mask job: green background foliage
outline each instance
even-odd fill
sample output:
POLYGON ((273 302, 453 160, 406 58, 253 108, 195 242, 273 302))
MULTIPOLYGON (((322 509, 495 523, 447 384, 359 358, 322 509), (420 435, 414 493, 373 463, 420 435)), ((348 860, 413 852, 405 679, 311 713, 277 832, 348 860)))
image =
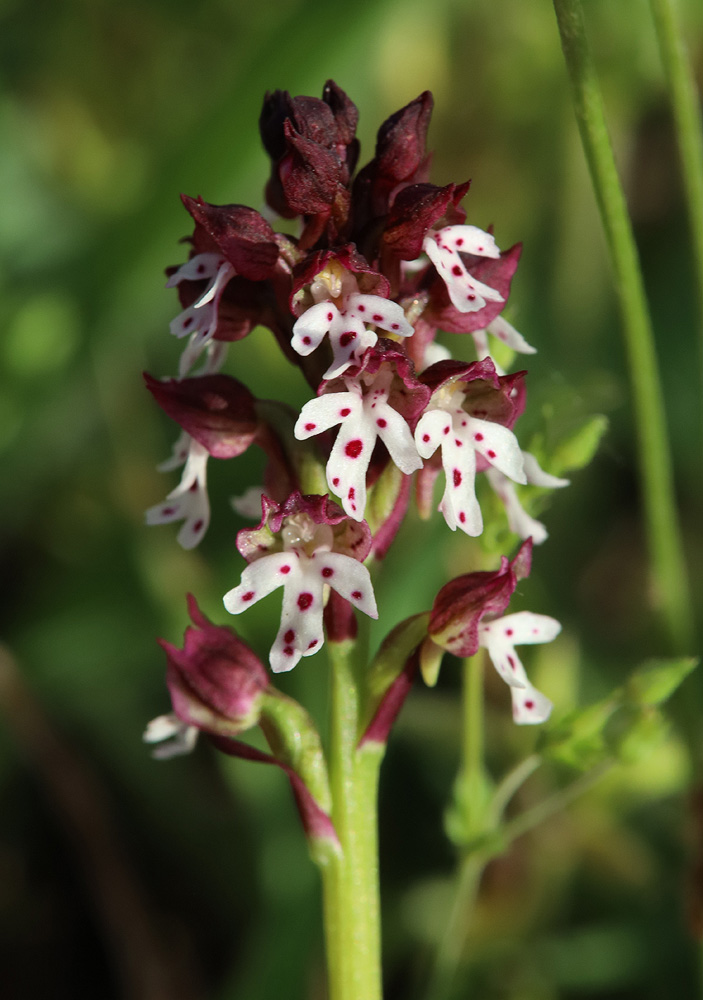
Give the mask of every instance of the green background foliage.
MULTIPOLYGON (((2 459, 0 538, 4 654, 0 663, 0 980, 5 998, 321 998, 325 996, 317 874, 309 863, 285 778, 259 765, 219 758, 203 744, 191 758, 155 764, 139 741, 146 720, 169 709, 156 635, 178 642, 186 622, 184 593, 191 590, 214 621, 226 621, 220 595, 236 584, 243 564, 233 545, 239 522, 227 503, 262 474, 257 456, 210 464, 214 524, 196 553, 179 550, 172 527, 145 528, 142 514, 177 482, 155 470, 176 434, 143 388, 140 371, 174 374, 179 349, 167 333, 176 295, 162 292, 164 267, 185 259, 178 241, 191 227, 177 194, 262 207, 267 166, 256 125, 266 89, 316 94, 332 76, 361 108, 362 163, 372 155, 375 130, 384 118, 427 87, 437 101, 430 136, 436 183, 470 179, 469 222, 494 229, 500 246, 525 243, 507 315, 540 353, 528 359, 528 408, 518 434, 556 456, 589 442, 588 420, 603 413, 609 426, 595 460, 541 511, 551 533, 513 604, 561 619, 565 632, 553 646, 534 650, 527 668, 561 713, 606 697, 641 660, 668 653, 652 610, 641 522, 626 369, 601 229, 578 138, 551 4, 508 0, 379 0, 346 8, 285 0, 247 5, 226 0, 0 2, 0 451, 2 459)), ((466 996, 505 1000, 694 996, 697 970, 690 918, 696 895, 694 847, 700 850, 703 804, 691 796, 692 769, 683 736, 700 720, 701 684, 694 674, 667 708, 669 727, 640 739, 637 754, 569 810, 520 840, 488 869, 472 933, 466 996)), ((655 324, 690 572, 701 606, 701 390, 696 378, 695 295, 672 125, 647 2, 590 0, 586 12, 614 144, 638 238, 655 324)), ((382 780, 381 845, 387 998, 417 998, 449 901, 453 856, 441 822, 456 770, 459 740, 458 675, 446 662, 437 689, 414 691, 394 733, 382 780)), ((478 544, 412 517, 387 563, 378 594, 382 615, 376 642, 401 618, 426 609, 449 576, 487 565, 478 544)), ((307 388, 276 351, 268 331, 258 330, 233 350, 227 369, 260 396, 304 403, 307 388)), ((511 726, 505 687, 488 677, 487 762, 499 774, 534 749, 538 734, 511 726)), ((280 685, 323 719, 326 695, 324 658, 308 659, 280 685)), ((274 597, 236 623, 243 636, 265 657, 278 607, 274 597)), ((680 6, 694 60, 703 68, 703 10, 692 0, 680 6)), ((525 805, 567 779, 563 761, 523 791, 525 805)), ((507 548, 511 538, 497 524, 486 535, 492 546, 507 548)))

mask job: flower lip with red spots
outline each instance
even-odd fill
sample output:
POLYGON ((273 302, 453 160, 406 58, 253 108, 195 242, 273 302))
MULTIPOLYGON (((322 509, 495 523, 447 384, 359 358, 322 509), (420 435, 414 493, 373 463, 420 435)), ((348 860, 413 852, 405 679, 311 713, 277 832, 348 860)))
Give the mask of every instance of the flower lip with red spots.
POLYGON ((532 724, 544 721, 551 711, 551 702, 531 685, 514 647, 518 644, 549 642, 560 632, 560 624, 547 616, 523 612, 502 617, 518 582, 529 574, 533 542, 530 538, 522 544, 512 562, 502 556, 500 569, 492 572, 475 572, 454 579, 442 588, 435 599, 430 617, 424 651, 429 661, 434 655, 431 651, 437 647, 460 657, 474 656, 480 647, 486 648, 498 673, 511 689, 514 720, 520 724, 532 724))
POLYGON ((268 497, 262 497, 263 518, 259 528, 239 532, 237 545, 249 562, 242 575, 240 584, 225 594, 224 605, 231 614, 239 614, 278 588, 283 587, 281 624, 270 654, 271 667, 276 672, 291 670, 302 657, 315 654, 324 643, 323 611, 331 588, 342 598, 371 617, 378 615, 369 572, 360 560, 367 554, 370 543, 369 526, 354 523, 326 496, 302 496, 296 492, 282 505, 274 504, 268 497))
POLYGON ((523 371, 509 376, 498 376, 491 358, 469 364, 449 360, 438 362, 420 376, 433 389, 429 405, 415 427, 415 443, 421 458, 436 463, 435 452, 439 452, 445 476, 445 489, 439 507, 449 527, 475 537, 481 534, 483 527, 482 513, 475 492, 476 473, 493 466, 514 482, 525 483, 524 458, 517 440, 511 429, 524 404, 523 371))
POLYGON ((486 328, 504 309, 510 293, 510 286, 520 258, 522 248, 521 244, 517 244, 501 253, 499 258, 476 257, 471 255, 463 255, 464 261, 471 276, 494 290, 500 295, 500 299, 493 301, 487 301, 483 308, 475 311, 462 312, 452 303, 444 280, 438 274, 428 286, 429 300, 422 317, 431 325, 450 333, 468 333, 486 328))
POLYGON ((415 378, 412 364, 405 353, 391 341, 382 341, 380 349, 370 348, 364 354, 359 365, 354 365, 339 378, 321 383, 318 397, 305 404, 294 429, 295 436, 301 440, 339 425, 339 430, 326 465, 327 482, 338 495, 347 514, 359 521, 363 520, 365 511, 368 469, 377 440, 381 440, 393 462, 404 475, 409 475, 423 466, 411 434, 411 423, 429 399, 429 389, 415 378), (307 429, 309 424, 315 425, 312 431, 307 429))

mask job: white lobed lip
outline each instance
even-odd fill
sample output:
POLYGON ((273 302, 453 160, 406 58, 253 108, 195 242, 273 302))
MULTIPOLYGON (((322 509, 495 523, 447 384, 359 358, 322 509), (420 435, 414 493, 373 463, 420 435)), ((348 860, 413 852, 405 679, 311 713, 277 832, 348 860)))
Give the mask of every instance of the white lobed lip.
POLYGON ((440 389, 434 396, 431 406, 420 419, 415 430, 415 442, 421 458, 428 459, 439 447, 445 476, 445 489, 439 508, 451 530, 460 529, 472 537, 480 535, 483 529, 482 515, 475 492, 476 454, 480 454, 491 466, 518 483, 526 483, 522 453, 516 438, 512 431, 500 424, 472 417, 462 409, 464 394, 456 388, 448 395, 440 389))
POLYGON ((461 252, 496 259, 500 258, 500 252, 492 235, 473 226, 457 225, 430 231, 423 240, 423 249, 434 265, 445 284, 452 303, 458 311, 466 313, 479 311, 484 308, 488 301, 503 302, 504 298, 499 292, 475 278, 469 273, 461 256, 461 252))
POLYGON ((224 607, 232 614, 239 614, 280 587, 284 588, 280 627, 269 656, 272 670, 277 673, 292 670, 302 657, 316 654, 324 643, 323 613, 329 588, 333 589, 361 611, 373 618, 379 617, 369 570, 356 559, 343 553, 331 551, 327 545, 323 545, 308 555, 301 549, 293 547, 258 558, 244 569, 240 584, 226 593, 223 598, 224 607))
POLYGON ((369 294, 353 293, 348 295, 342 309, 330 300, 319 301, 304 312, 294 324, 291 347, 302 356, 307 356, 319 347, 325 336, 328 336, 333 355, 333 360, 322 378, 331 379, 340 376, 353 364, 359 361, 365 350, 374 346, 378 340, 377 328, 404 338, 411 336, 415 330, 406 318, 402 307, 392 300, 369 294))
POLYGON ((515 645, 538 644, 552 641, 561 632, 561 624, 551 617, 526 611, 512 614, 486 622, 482 622, 479 628, 479 645, 486 649, 497 672, 510 687, 512 700, 514 721, 518 724, 539 724, 549 717, 552 707, 551 701, 534 687, 528 679, 523 665, 515 650, 515 645))
POLYGON ((377 437, 383 441, 394 464, 407 476, 423 467, 407 421, 388 402, 391 380, 387 372, 382 371, 367 385, 364 393, 360 380, 346 378, 347 392, 327 393, 317 397, 304 405, 294 429, 295 438, 302 440, 321 433, 339 424, 340 429, 327 462, 326 473, 329 488, 339 498, 347 515, 358 521, 364 520, 366 501, 366 474, 377 437))

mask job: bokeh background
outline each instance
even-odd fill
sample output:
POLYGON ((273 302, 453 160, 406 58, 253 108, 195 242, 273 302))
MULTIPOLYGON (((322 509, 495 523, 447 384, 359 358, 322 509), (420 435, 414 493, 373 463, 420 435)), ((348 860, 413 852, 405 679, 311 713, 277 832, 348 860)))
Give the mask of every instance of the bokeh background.
MULTIPOLYGON (((178 240, 191 230, 178 193, 260 207, 267 170, 256 121, 267 88, 317 95, 331 76, 353 97, 361 112, 362 163, 372 155, 375 130, 386 116, 427 88, 435 92, 433 181, 473 180, 466 203, 471 223, 494 227, 500 247, 522 240, 525 250, 511 296, 510 318, 540 352, 529 360, 529 405, 519 433, 525 443, 551 420, 573 428, 597 413, 610 421, 597 457, 544 512, 550 535, 518 600, 565 623, 561 640, 528 660, 532 674, 562 712, 604 695, 645 657, 669 652, 651 610, 626 366, 601 229, 580 148, 551 3, 508 0, 378 0, 345 6, 278 0, 253 5, 224 0, 67 0, 2 0, 0 4, 0 392, 2 652, 0 678, 0 990, 5 1000, 84 998, 308 1000, 325 996, 317 874, 308 861, 286 780, 272 769, 218 757, 203 743, 190 758, 154 763, 140 741, 144 723, 169 708, 158 636, 181 640, 187 590, 217 622, 225 622, 220 595, 237 582, 242 565, 233 543, 238 523, 227 502, 261 475, 256 457, 211 465, 213 525, 197 553, 178 549, 174 527, 145 528, 142 514, 178 481, 154 468, 170 451, 175 431, 144 390, 140 373, 174 374, 179 349, 167 332, 177 299, 163 290, 163 268, 185 259, 178 240)), ((647 756, 620 768, 567 812, 521 840, 487 874, 474 926, 466 994, 488 1000, 626 1000, 700 996, 694 926, 703 807, 690 793, 696 779, 681 733, 700 707, 700 686, 693 677, 670 707, 671 732, 647 756)), ((701 607, 702 395, 697 370, 693 270, 671 119, 647 0, 590 0, 585 6, 613 138, 640 246, 656 329, 690 572, 701 607)), ((430 958, 445 920, 455 859, 442 820, 458 763, 457 675, 445 667, 438 689, 414 691, 393 735, 382 783, 381 836, 387 1000, 420 998, 430 958)), ((426 606, 449 575, 478 565, 469 542, 412 521, 389 562, 380 594, 386 625, 426 606)), ((260 330, 237 346, 228 369, 259 395, 305 401, 305 386, 277 355, 270 334, 260 330)), ((536 733, 511 727, 505 689, 489 680, 488 763, 497 775, 533 749, 536 733)), ((321 656, 307 661, 281 685, 324 716, 325 664, 321 656)), ((271 639, 276 598, 237 624, 263 656, 271 639)), ((703 10, 696 0, 679 4, 699 77, 703 68, 703 10)), ((524 794, 538 798, 565 779, 547 771, 524 794)))

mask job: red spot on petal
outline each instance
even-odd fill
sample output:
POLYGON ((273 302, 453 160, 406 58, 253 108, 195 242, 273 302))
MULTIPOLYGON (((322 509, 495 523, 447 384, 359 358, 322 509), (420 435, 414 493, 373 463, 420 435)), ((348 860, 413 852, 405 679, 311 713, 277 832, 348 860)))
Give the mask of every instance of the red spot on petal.
POLYGON ((355 459, 359 457, 363 449, 363 442, 358 439, 354 439, 345 445, 345 454, 349 457, 355 459))
POLYGON ((487 456, 492 459, 496 457, 496 452, 491 449, 487 451, 487 456))
POLYGON ((466 516, 465 512, 461 511, 460 513, 459 511, 459 521, 463 524, 466 520, 466 516))
POLYGON ((345 347, 353 341, 356 337, 356 333, 352 331, 344 332, 340 337, 340 346, 345 347))
POLYGON ((352 598, 356 600, 360 600, 363 596, 362 592, 357 590, 351 593, 352 598))
POLYGON ((332 576, 334 572, 333 568, 328 567, 324 567, 321 572, 321 575, 326 578, 328 578, 332 576))
POLYGON ((463 272, 462 268, 458 265, 454 265, 452 268, 452 273, 456 276, 460 276, 464 273, 463 272))
POLYGON ((479 442, 483 440, 485 436, 481 433, 475 433, 474 435, 474 439, 479 442))
POLYGON ((357 308, 359 312, 365 312, 366 307, 362 304, 359 304, 357 308))
POLYGON ((513 635, 513 629, 511 628, 509 628, 505 630, 505 635, 509 636, 513 635))
POLYGON ((379 314, 374 314, 372 318, 374 322, 379 322, 383 321, 383 316, 379 314))
POLYGON ((284 647, 283 651, 284 655, 289 656, 289 657, 293 655, 294 655, 294 651, 292 647, 288 646, 284 647))
POLYGON ((476 297, 475 294, 471 293, 467 295, 467 300, 470 301, 474 301, 476 297))
POLYGON ((464 242, 463 237, 462 239, 461 237, 456 239, 455 243, 456 247, 460 247, 462 246, 464 242))
POLYGON ((204 522, 202 519, 198 519, 194 524, 193 527, 193 531, 197 533, 198 532, 202 529, 204 522))
POLYGON ((345 417, 349 415, 351 411, 350 408, 343 408, 343 409, 339 411, 340 418, 341 417, 345 417))
POLYGON ((477 253, 482 254, 484 249, 483 246, 481 246, 477 248, 477 253))
POLYGON ((351 487, 348 492, 348 499, 352 501, 355 497, 355 488, 351 487))
POLYGON ((248 592, 242 595, 241 600, 244 601, 248 602, 248 601, 252 600, 256 593, 252 591, 248 591, 248 592))
POLYGON ((448 434, 450 430, 450 426, 446 426, 443 431, 444 435, 448 434))
POLYGON ((305 424, 305 430, 307 431, 311 431, 315 429, 316 425, 315 423, 309 423, 305 424))
POLYGON ((313 603, 313 595, 308 592, 304 592, 299 594, 297 600, 297 604, 300 610, 303 611, 307 610, 313 603))
POLYGON ((205 268, 204 264, 200 263, 197 267, 196 271, 198 272, 196 273, 202 274, 205 272, 205 268))
POLYGON ((533 701, 532 700, 528 700, 524 702, 524 707, 529 710, 533 709, 535 706, 533 701))
POLYGON ((182 322, 182 326, 185 330, 186 329, 193 323, 193 317, 191 316, 187 316, 182 322))
POLYGON ((423 441, 425 442, 429 442, 430 438, 430 435, 428 434, 424 434, 423 437, 423 441))
POLYGON ((508 655, 507 658, 509 664, 513 671, 516 669, 516 666, 514 658, 510 655, 508 655))
POLYGON ((457 447, 461 447, 463 446, 463 442, 459 439, 455 439, 455 444, 457 447))
POLYGON ((310 649, 314 648, 318 643, 318 639, 312 639, 307 648, 310 649))
POLYGON ((176 509, 172 507, 162 508, 161 515, 164 516, 170 516, 174 514, 176 510, 176 509))
POLYGON ((454 487, 459 487, 462 481, 462 476, 460 471, 454 468, 453 473, 453 481, 454 487))
POLYGON ((295 630, 289 628, 284 636, 284 642, 288 644, 292 643, 295 638, 295 630))
POLYGON ((290 565, 286 564, 287 565, 283 565, 280 569, 281 574, 287 574, 289 573, 291 568, 290 565))
POLYGON ((398 330, 400 325, 397 323, 395 323, 391 325, 391 329, 394 330, 398 330))
POLYGON ((328 312, 327 316, 327 320, 331 322, 333 319, 333 313, 329 312, 328 312))
POLYGON ((386 419, 382 418, 378 418, 376 422, 378 427, 383 428, 387 427, 387 423, 386 419))
POLYGON ((308 346, 311 342, 311 338, 308 336, 304 336, 302 339, 302 343, 308 346))

